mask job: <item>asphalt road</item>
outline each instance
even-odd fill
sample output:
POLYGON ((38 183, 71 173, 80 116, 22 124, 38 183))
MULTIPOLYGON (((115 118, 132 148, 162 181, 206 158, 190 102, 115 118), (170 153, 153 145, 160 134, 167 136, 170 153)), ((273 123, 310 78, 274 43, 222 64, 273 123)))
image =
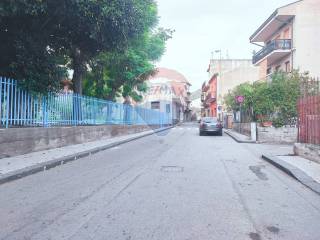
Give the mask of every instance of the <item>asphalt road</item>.
POLYGON ((186 125, 174 129, 162 136, 156 135, 144 138, 44 172, 29 176, 0 186, 0 239, 10 240, 33 239, 38 240, 55 239, 88 240, 92 239, 105 240, 215 240, 229 239, 234 240, 284 239, 293 240, 320 240, 320 196, 316 194, 279 170, 260 159, 255 152, 225 136, 221 137, 215 136, 199 137, 196 126, 186 125))

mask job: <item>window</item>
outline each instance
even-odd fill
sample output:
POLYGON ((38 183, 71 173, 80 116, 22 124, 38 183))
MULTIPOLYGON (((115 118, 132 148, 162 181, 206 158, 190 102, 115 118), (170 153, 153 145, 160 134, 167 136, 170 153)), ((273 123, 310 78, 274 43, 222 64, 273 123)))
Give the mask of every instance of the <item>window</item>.
POLYGON ((283 37, 285 39, 289 39, 290 37, 290 28, 288 28, 284 30, 283 37))
POLYGON ((280 71, 281 65, 279 65, 275 67, 275 71, 278 72, 280 71))
POLYGON ((271 73, 271 68, 267 68, 267 75, 270 75, 271 73))
POLYGON ((291 72, 291 70, 290 61, 286 61, 288 62, 285 62, 285 70, 287 73, 291 72))
POLYGON ((171 105, 170 104, 166 104, 166 113, 170 113, 171 111, 171 105))
POLYGON ((151 109, 158 109, 159 111, 160 107, 160 102, 158 101, 154 102, 151 102, 151 109))

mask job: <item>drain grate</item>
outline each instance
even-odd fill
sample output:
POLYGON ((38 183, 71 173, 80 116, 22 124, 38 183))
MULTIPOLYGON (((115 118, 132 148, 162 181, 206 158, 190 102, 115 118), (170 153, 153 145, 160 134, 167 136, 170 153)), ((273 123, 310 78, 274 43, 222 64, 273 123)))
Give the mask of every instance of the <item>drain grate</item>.
POLYGON ((166 172, 183 172, 184 170, 184 168, 180 166, 162 166, 161 169, 161 171, 166 172))

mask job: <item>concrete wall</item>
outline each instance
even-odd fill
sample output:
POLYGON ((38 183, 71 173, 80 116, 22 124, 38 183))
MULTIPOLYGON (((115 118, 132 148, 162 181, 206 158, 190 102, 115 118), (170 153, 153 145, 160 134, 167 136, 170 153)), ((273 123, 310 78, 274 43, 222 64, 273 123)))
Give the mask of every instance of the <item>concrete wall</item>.
POLYGON ((320 164, 320 145, 304 144, 300 143, 296 143, 294 146, 294 153, 305 158, 316 162, 320 164))
POLYGON ((319 0, 305 0, 295 5, 295 10, 296 16, 294 20, 293 31, 293 46, 295 50, 293 53, 293 67, 296 69, 300 69, 301 72, 305 71, 309 71, 312 77, 320 77, 319 59, 320 53, 320 46, 319 42, 320 36, 320 5, 319 0))
POLYGON ((248 82, 251 83, 256 81, 259 80, 259 68, 252 65, 251 60, 250 63, 248 62, 242 66, 229 72, 224 73, 221 78, 220 91, 219 95, 223 97, 231 90, 237 86, 242 83, 248 82))
POLYGON ((133 126, 111 125, 105 125, 101 126, 89 126, 67 127, 43 128, 24 128, 0 129, 0 158, 24 154, 36 151, 40 151, 50 149, 71 145, 84 143, 97 140, 105 139, 113 137, 145 131, 152 128, 156 128, 159 126, 133 126))
POLYGON ((259 80, 263 80, 265 79, 267 74, 268 64, 267 59, 264 59, 264 60, 260 62, 258 66, 259 66, 259 80))
POLYGON ((279 128, 269 127, 257 127, 257 141, 261 143, 273 143, 288 144, 295 143, 297 140, 297 136, 298 132, 297 128, 293 127, 283 127, 279 128))
POLYGON ((223 111, 225 111, 224 100, 224 96, 231 90, 235 87, 242 83, 249 82, 251 83, 259 80, 259 68, 252 65, 252 59, 211 59, 210 63, 209 74, 210 79, 213 75, 218 73, 217 88, 217 104, 223 107, 223 111))
POLYGON ((251 137, 251 123, 236 123, 235 121, 232 125, 234 131, 235 131, 241 134, 245 135, 249 137, 251 137))

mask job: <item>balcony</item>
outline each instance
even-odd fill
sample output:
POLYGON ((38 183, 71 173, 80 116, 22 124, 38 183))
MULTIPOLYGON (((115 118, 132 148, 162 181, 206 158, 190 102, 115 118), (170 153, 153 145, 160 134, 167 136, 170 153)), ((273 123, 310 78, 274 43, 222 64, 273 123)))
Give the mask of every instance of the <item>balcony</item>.
POLYGON ((205 100, 205 93, 202 93, 201 96, 201 102, 204 102, 205 100))
POLYGON ((276 39, 278 40, 273 40, 257 53, 253 56, 253 63, 254 65, 258 64, 262 60, 266 58, 267 56, 268 60, 268 64, 273 64, 271 63, 283 57, 289 53, 291 52, 292 46, 292 40, 290 39, 276 39))
POLYGON ((189 96, 187 97, 185 97, 186 104, 187 103, 191 103, 192 101, 189 96))
POLYGON ((216 101, 216 93, 212 93, 214 94, 208 94, 205 99, 205 103, 208 104, 212 103, 216 101))

